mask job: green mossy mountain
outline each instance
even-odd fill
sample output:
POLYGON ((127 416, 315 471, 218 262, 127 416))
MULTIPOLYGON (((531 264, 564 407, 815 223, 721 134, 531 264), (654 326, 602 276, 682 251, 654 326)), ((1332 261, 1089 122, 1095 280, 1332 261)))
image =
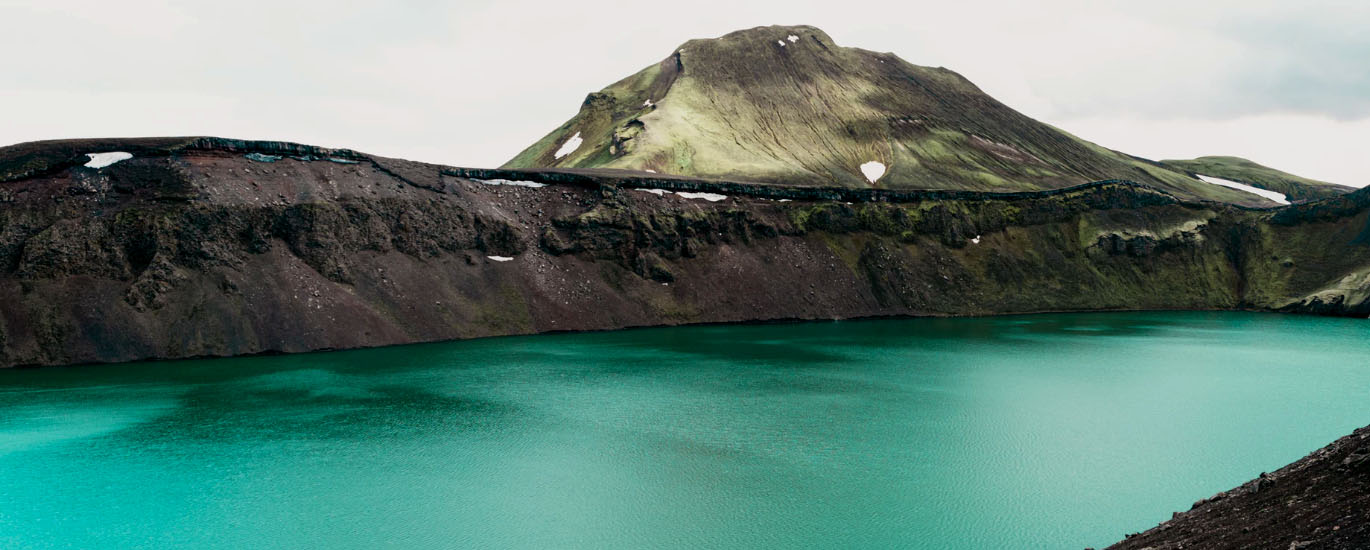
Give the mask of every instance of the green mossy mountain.
POLYGON ((811 26, 770 26, 739 31, 717 38, 688 41, 660 62, 588 96, 577 115, 505 164, 506 168, 609 168, 708 178, 802 186, 876 187, 890 189, 953 189, 987 191, 1026 191, 1059 188, 1097 180, 1124 179, 1152 186, 1182 198, 1269 207, 1274 203, 1252 194, 1209 184, 1156 163, 1101 147, 1025 116, 991 97, 952 70, 913 65, 892 54, 839 46, 824 32, 811 26), (887 170, 872 183, 859 167, 874 160, 887 170))
POLYGON ((1335 197, 1355 190, 1355 188, 1302 177, 1268 167, 1240 157, 1224 156, 1207 156, 1189 160, 1162 160, 1161 165, 1189 174, 1200 174, 1224 179, 1285 194, 1290 201, 1297 202, 1335 197))

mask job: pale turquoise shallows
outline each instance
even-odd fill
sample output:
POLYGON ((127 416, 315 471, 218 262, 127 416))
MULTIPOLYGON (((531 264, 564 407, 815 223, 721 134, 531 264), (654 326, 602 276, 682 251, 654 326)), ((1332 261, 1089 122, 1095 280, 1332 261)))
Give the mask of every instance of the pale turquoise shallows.
POLYGON ((0 548, 863 548, 1068 549, 1101 546, 1167 518, 1172 511, 1291 461, 1370 421, 1370 325, 1367 321, 1253 314, 1121 313, 678 328, 509 338, 339 353, 0 372, 0 548))

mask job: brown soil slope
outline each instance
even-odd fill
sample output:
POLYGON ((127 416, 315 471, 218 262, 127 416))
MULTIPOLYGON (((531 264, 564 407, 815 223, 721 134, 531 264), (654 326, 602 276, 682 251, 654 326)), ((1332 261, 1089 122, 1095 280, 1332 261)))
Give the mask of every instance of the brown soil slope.
POLYGON ((1265 474, 1241 486, 1198 502, 1189 511, 1177 513, 1174 518, 1147 532, 1132 536, 1109 548, 1113 550, 1177 550, 1182 549, 1231 550, 1363 550, 1370 547, 1370 427, 1363 428, 1273 473, 1265 474))

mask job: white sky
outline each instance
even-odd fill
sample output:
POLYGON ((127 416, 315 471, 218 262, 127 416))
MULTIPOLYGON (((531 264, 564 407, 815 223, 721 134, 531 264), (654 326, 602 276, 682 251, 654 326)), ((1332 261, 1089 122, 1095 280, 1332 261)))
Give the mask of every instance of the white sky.
POLYGON ((684 41, 767 24, 810 24, 826 30, 839 44, 895 53, 912 63, 956 69, 1005 104, 1107 147, 1151 158, 1184 158, 1209 154, 1237 155, 1302 175, 1357 186, 1370 183, 1370 3, 1357 0, 1085 1, 985 2, 740 0, 644 1, 401 1, 364 3, 300 1, 177 2, 170 0, 0 0, 0 143, 74 137, 192 135, 288 140, 448 164, 494 167, 574 115, 585 95, 663 58, 684 41))

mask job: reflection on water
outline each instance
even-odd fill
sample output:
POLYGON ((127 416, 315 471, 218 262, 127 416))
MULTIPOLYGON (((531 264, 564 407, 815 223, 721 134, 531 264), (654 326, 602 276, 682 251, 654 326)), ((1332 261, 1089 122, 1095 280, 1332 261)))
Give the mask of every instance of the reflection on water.
POLYGON ((337 353, 0 372, 0 548, 187 548, 736 547, 1065 548, 1099 546, 1168 517, 1169 512, 1293 460, 1370 420, 1364 397, 1370 388, 1370 331, 1363 321, 1249 314, 1121 313, 674 328, 508 338, 337 353))

